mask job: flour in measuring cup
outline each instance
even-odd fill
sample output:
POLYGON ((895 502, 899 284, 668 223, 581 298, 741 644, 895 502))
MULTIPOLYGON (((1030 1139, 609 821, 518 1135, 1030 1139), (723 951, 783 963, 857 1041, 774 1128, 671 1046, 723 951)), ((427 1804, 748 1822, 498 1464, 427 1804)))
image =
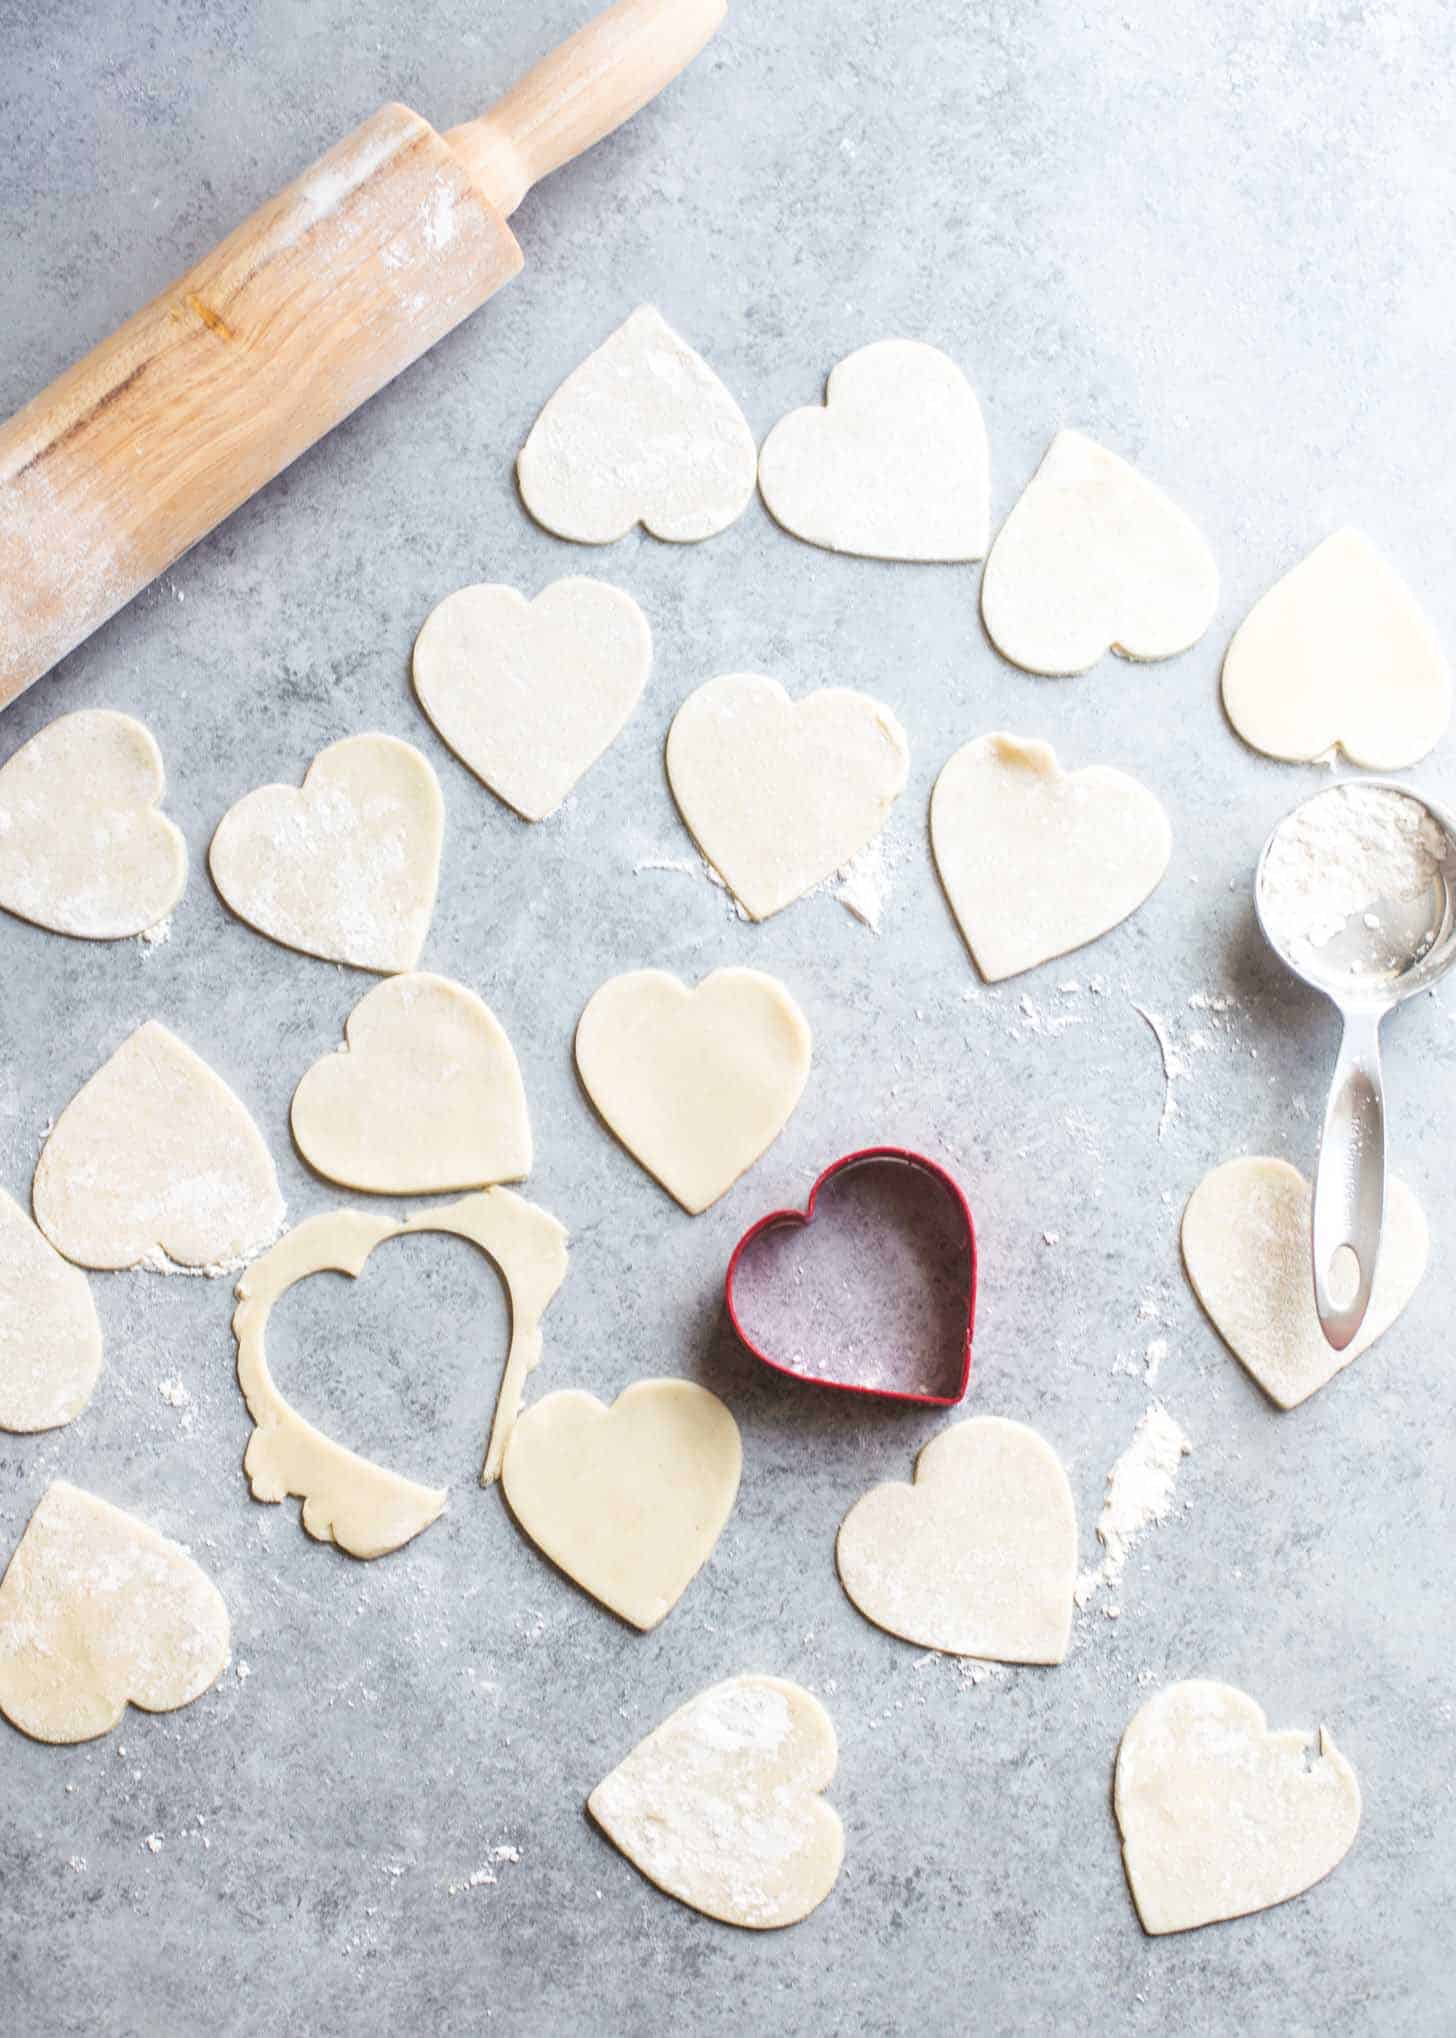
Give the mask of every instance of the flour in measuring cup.
POLYGON ((1372 910, 1381 903, 1411 904, 1428 890, 1452 848, 1442 828, 1421 802, 1391 789, 1351 781, 1335 787, 1307 802, 1278 827, 1271 841, 1260 880, 1260 907, 1265 926, 1276 947, 1301 962, 1344 930, 1356 915, 1369 927, 1380 924, 1372 910))

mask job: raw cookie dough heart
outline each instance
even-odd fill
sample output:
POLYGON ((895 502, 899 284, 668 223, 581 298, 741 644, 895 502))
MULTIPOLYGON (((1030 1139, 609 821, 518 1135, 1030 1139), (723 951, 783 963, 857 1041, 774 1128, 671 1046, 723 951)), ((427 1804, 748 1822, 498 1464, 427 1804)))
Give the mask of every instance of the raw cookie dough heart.
POLYGON ((317 753, 300 788, 268 784, 243 797, 224 816, 212 840, 208 861, 219 891, 230 908, 262 934, 305 953, 387 974, 411 969, 429 929, 438 878, 443 829, 443 804, 436 776, 425 758, 412 746, 388 735, 370 733, 343 739, 317 753))
POLYGON ((1313 761, 1339 747, 1353 763, 1382 771, 1413 765, 1433 748, 1447 726, 1451 705, 1451 672, 1433 625, 1404 580, 1361 531, 1347 526, 1324 540, 1256 603, 1231 640, 1222 669, 1224 707, 1236 731, 1253 748, 1284 761, 1313 761))
POLYGON ((515 1054, 501 1025, 477 996, 450 980, 426 972, 389 979, 365 995, 345 1022, 346 1050, 323 1056, 301 1079, 293 1098, 290 1121, 299 1150, 319 1173, 358 1190, 411 1195, 480 1187, 523 1177, 531 1170, 532 1147, 525 1095, 515 1054))
POLYGON ((129 1703, 152 1712, 172 1710, 192 1702, 216 1680, 229 1656, 230 1622, 217 1588, 186 1552, 123 1510, 64 1482, 55 1481, 37 1507, 0 1583, 0 1709, 21 1731, 42 1742, 70 1744, 97 1737, 117 1725, 129 1703))
POLYGON ((1019 1663, 1056 1664, 1064 1658, 1070 1634, 1077 1556, 1075 1513, 1068 1479, 1055 1453, 1036 1432, 1018 1422, 977 1417, 945 1430, 919 1452, 913 1485, 892 1482, 875 1488, 852 1507, 839 1529, 836 1551, 840 1579, 848 1596, 869 1620, 906 1641, 952 1654, 1019 1663))
POLYGON ((1181 1235, 1184 1264, 1195 1292, 1223 1340, 1271 1399, 1284 1410, 1299 1405, 1370 1347, 1404 1309, 1425 1274, 1429 1242, 1426 1220, 1412 1192, 1400 1180, 1388 1179, 1381 1251, 1369 1309, 1359 1334, 1344 1351, 1334 1351, 1323 1338, 1315 1308, 1310 1260, 1311 1188, 1297 1169, 1279 1158, 1247 1157, 1227 1161, 1204 1178, 1186 1204, 1181 1235))
POLYGON ((1128 1883, 1144 1930, 1154 1936, 1251 1914, 1298 1896, 1330 1873, 1350 1850, 1360 1821, 1361 1799, 1355 1772, 1322 1726, 1315 1737, 1297 1729, 1269 1733, 1264 1711, 1243 1692, 1223 1684, 1199 1680, 1173 1684, 1145 1703, 1125 1730, 1117 1757, 1114 1798, 1128 1883))
POLYGON ((825 403, 794 410, 773 427, 759 455, 759 484, 765 503, 781 526, 807 541, 835 551, 892 560, 949 562, 979 560, 985 553, 989 529, 989 450, 981 410, 972 387, 955 362, 937 348, 920 342, 892 339, 866 346, 841 361, 829 375, 825 403))
POLYGON ((674 332, 653 306, 641 306, 567 378, 545 405, 517 459, 517 474, 523 500, 536 521, 563 538, 594 544, 614 542, 639 523, 660 539, 683 542, 707 539, 738 519, 752 494, 756 476, 756 443, 741 410, 711 367, 674 332))
POLYGON ((777 680, 740 672, 712 679, 698 688, 679 709, 669 731, 666 758, 671 789, 685 823, 702 852, 753 919, 764 920, 841 870, 878 834, 905 783, 910 755, 904 731, 887 707, 858 691, 828 687, 794 702, 777 680))
POLYGON ((753 1930, 794 1925, 818 1906, 834 1887, 843 1859, 842 1822, 822 1797, 837 1767, 837 1745, 830 1716, 812 1695, 793 1683, 767 1676, 743 1674, 702 1692, 672 1714, 591 1792, 587 1809, 609 1839, 657 1888, 711 1917, 753 1930))
POLYGON ((42 927, 82 938, 113 939, 140 934, 161 922, 181 897, 187 877, 187 851, 179 829, 158 810, 165 783, 161 755, 148 729, 128 715, 106 710, 83 710, 54 720, 18 749, 0 770, 0 907, 42 927))
POLYGON ((442 601, 425 621, 413 650, 413 679, 419 702, 444 741, 491 790, 528 821, 540 821, 554 811, 619 734, 640 699, 652 661, 651 631, 639 605, 623 591, 586 576, 556 580, 531 602, 508 585, 488 584, 462 588, 442 601))
POLYGON ((658 1379, 637 1382, 608 1407, 588 1393, 572 1390, 554 1393, 524 1412, 515 1425, 502 1470, 502 1488, 518 1523, 544 1553, 585 1590, 635 1627, 649 1631, 668 1614, 711 1554, 735 1502, 741 1470, 741 1441, 734 1417, 717 1397, 689 1380, 658 1379))
POLYGON ((1127 463, 1080 433, 1060 431, 993 544, 982 578, 982 617, 991 640, 1007 659, 1026 670, 1044 675, 1072 675, 1086 671, 1109 650, 1135 662, 1165 659, 1190 648, 1208 629, 1217 603, 1218 571, 1205 541, 1188 515, 1127 463))
POLYGON ((73 1262, 100 1269, 228 1266, 249 1257, 277 1234, 285 1215, 275 1167, 247 1109, 209 1066, 157 1021, 149 1021, 130 1035, 61 1113, 40 1154, 31 1194, 36 1220, 51 1242, 73 1262))
POLYGON ((89 1403, 102 1363, 102 1332, 85 1276, 58 1255, 16 1201, 0 1190, 0 1429, 23 1434, 42 1431, 71 1422, 89 1403))
POLYGON ((931 801, 931 835, 938 871, 957 920, 983 979, 997 982, 1089 943, 1115 927, 1145 901, 1165 874, 1171 850, 1171 830, 1163 806, 1137 780, 1114 768, 1097 765, 1066 773, 1049 744, 998 732, 976 739, 955 753, 940 772, 931 801))
POLYGON ((812 1037, 805 1017, 787 989, 774 977, 748 968, 722 968, 691 990, 669 973, 652 969, 624 974, 602 985, 587 1004, 576 1030, 575 1055, 581 1079, 598 1112, 618 1139, 686 1210, 697 1215, 724 1194, 778 1137, 800 1098, 811 1063, 812 1037))

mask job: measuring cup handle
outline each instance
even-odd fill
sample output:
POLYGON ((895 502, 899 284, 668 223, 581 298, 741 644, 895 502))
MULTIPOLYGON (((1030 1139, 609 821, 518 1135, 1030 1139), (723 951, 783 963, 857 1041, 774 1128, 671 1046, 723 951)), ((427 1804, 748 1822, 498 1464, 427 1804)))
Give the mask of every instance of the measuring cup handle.
POLYGON ((1354 1340, 1367 1313, 1379 1255, 1385 1196, 1385 1125, 1379 1042, 1380 1013, 1356 1011, 1347 1015, 1320 1143, 1312 1209, 1312 1258, 1316 1310, 1326 1342, 1341 1352, 1354 1340), (1358 1264, 1358 1282, 1353 1296, 1337 1304, 1331 1292, 1332 1263, 1342 1248, 1349 1248, 1358 1264))

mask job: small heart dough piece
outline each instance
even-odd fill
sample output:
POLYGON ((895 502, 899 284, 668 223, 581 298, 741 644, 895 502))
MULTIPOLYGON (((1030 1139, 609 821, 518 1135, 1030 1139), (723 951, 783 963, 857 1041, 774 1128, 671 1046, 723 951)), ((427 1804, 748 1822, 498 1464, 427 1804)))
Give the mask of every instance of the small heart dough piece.
POLYGON ((1356 1775, 1323 1726, 1314 1736, 1299 1730, 1268 1731, 1264 1710, 1241 1690, 1211 1681, 1193 1680, 1166 1687, 1139 1710, 1123 1734, 1116 1765, 1114 1801, 1128 1883, 1144 1930, 1151 1936, 1182 1931, 1260 1911, 1298 1896, 1333 1871, 1353 1843, 1362 1812, 1356 1775))
POLYGON ((230 1636, 229 1616, 218 1590, 187 1552, 123 1510, 59 1480, 47 1488, 0 1582, 0 1710, 22 1731, 39 1741, 69 1745, 105 1734, 120 1721, 128 1702, 151 1712, 169 1711, 190 1703, 215 1682, 227 1660, 230 1636))
POLYGON ((984 624, 997 649, 1012 663, 1037 674, 1060 676, 1085 672, 1109 650, 1135 662, 1165 659, 1190 648, 1208 629, 1216 607, 1219 575, 1209 548, 1194 523, 1170 498, 1120 458, 1078 432, 1059 431, 1037 471, 997 536, 983 573, 981 601, 984 624))
POLYGON ((902 726, 883 704, 857 691, 828 687, 794 702, 778 682, 761 674, 737 673, 708 680, 683 703, 670 727, 666 755, 669 783, 683 819, 701 850, 754 921, 766 919, 840 871, 878 834, 906 781, 910 753, 902 726))
POLYGON ((797 1684, 764 1675, 740 1675, 698 1694, 670 1716, 591 1792, 587 1810, 609 1839, 656 1887, 712 1918, 751 1929, 774 1929, 799 1922, 830 1894, 843 1861, 844 1839, 841 1821, 822 1796, 837 1767, 837 1745, 831 1718, 814 1697, 797 1684))
POLYGON ((530 822, 550 815, 619 734, 640 699, 652 662, 651 632, 640 606, 622 590, 586 576, 556 580, 531 602, 508 585, 488 584, 460 588, 435 607, 415 640, 412 675, 419 702, 445 743, 494 793, 530 822))
POLYGON ((544 406, 517 459, 517 475, 524 504, 537 521, 563 538, 593 544, 614 542, 640 523, 659 539, 682 542, 707 539, 738 519, 753 493, 757 466, 755 442, 744 415, 714 371, 672 330, 654 306, 641 306, 568 377, 544 406))
POLYGON ((1166 871, 1171 851, 1171 828, 1160 802, 1136 780, 1114 767, 1092 766, 1070 773, 1062 769, 1049 743, 997 732, 979 738, 957 751, 942 769, 931 800, 931 835, 938 871, 957 920, 983 979, 998 982, 1098 939, 1146 901, 1166 871))
POLYGON ((852 1507, 839 1529, 836 1551, 840 1579, 850 1599, 874 1624, 923 1648, 1005 1662, 1055 1664, 1064 1659, 1070 1634, 1077 1559, 1076 1521, 1069 1482, 1056 1454, 1034 1430, 1016 1422, 986 1417, 956 1423, 926 1445, 917 1458, 914 1484, 888 1483, 875 1488, 852 1507))
POLYGON ((225 813, 212 840, 208 861, 219 892, 237 915, 269 938, 308 954, 387 974, 411 969, 428 933, 437 885, 443 832, 443 802, 434 772, 420 751, 389 735, 370 733, 343 739, 317 753, 299 789, 277 784, 257 788, 225 813))
POLYGON ((1451 706, 1451 671, 1433 624, 1404 580, 1362 532, 1347 526, 1326 539, 1258 601, 1234 635, 1224 659, 1222 686, 1225 709, 1236 731, 1251 747, 1283 761, 1312 761, 1340 748, 1355 765, 1389 771, 1414 764, 1432 749, 1448 725, 1451 706))
POLYGON ((796 1106, 809 1073, 813 1039, 804 1015, 784 985, 767 973, 735 967, 718 969, 691 990, 668 972, 650 969, 611 978, 591 997, 578 1024, 574 1049, 580 1077, 597 1111, 617 1138, 687 1211, 698 1215, 727 1191, 779 1135, 796 1106))
POLYGON ((40 1155, 31 1192, 35 1217, 43 1232, 68 1259, 99 1269, 124 1269, 146 1264, 163 1271, 167 1261, 190 1268, 236 1265, 277 1235, 285 1211, 272 1159, 249 1112, 211 1068, 160 1023, 151 1020, 136 1030, 85 1084, 58 1118, 40 1155))
POLYGON ((989 532, 989 448, 976 393, 956 363, 938 349, 920 342, 893 338, 864 347, 840 362, 829 375, 825 403, 794 410, 773 427, 759 455, 759 484, 766 505, 779 524, 800 538, 834 551, 891 560, 938 562, 972 561, 984 556, 989 532))
POLYGON ((503 1028, 480 999, 459 984, 429 973, 410 973, 378 985, 359 1002, 345 1023, 346 1050, 325 1055, 305 1074, 294 1093, 290 1122, 301 1153, 321 1175, 368 1192, 413 1195, 480 1187, 524 1177, 531 1169, 532 1147, 525 1095, 515 1054, 503 1028))
POLYGON ((661 1379, 637 1382, 608 1407, 588 1393, 571 1389, 550 1395, 518 1417, 504 1461, 501 1485, 514 1516, 538 1547, 582 1588, 638 1629, 651 1630, 668 1614, 712 1552, 734 1504, 741 1472, 741 1441, 735 1419, 716 1396, 689 1380, 661 1379))
POLYGON ((89 1403, 102 1363, 102 1334, 86 1277, 55 1251, 29 1217, 9 1195, 0 1190, 0 1429, 29 1434, 64 1425, 74 1419, 89 1403))
POLYGON ((0 907, 41 927, 87 939, 116 939, 139 934, 163 920, 180 898, 187 882, 187 853, 182 834, 159 809, 165 783, 161 754, 148 729, 125 713, 84 709, 51 722, 17 750, 0 770, 0 907))
POLYGON ((1282 1158, 1244 1157, 1221 1164, 1201 1181, 1186 1205, 1181 1234, 1183 1260, 1192 1287, 1221 1337, 1270 1398, 1283 1410, 1298 1406, 1369 1348, 1399 1316, 1423 1278, 1429 1250, 1428 1224, 1412 1192, 1399 1180, 1388 1178, 1381 1250, 1368 1312, 1358 1335, 1344 1351, 1335 1351, 1323 1337, 1315 1307, 1310 1256, 1312 1191, 1302 1174, 1282 1158))

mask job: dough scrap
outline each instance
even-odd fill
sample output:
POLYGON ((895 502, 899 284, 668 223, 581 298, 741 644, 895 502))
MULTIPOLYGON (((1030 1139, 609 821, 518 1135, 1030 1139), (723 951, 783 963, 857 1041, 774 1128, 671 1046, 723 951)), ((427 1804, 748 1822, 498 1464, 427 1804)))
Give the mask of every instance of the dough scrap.
POLYGON ((106 1270, 176 1266, 211 1269, 239 1264, 277 1235, 285 1213, 274 1163, 249 1111, 215 1072, 169 1030, 153 1019, 135 1030, 85 1084, 60 1114, 40 1154, 31 1191, 34 1213, 41 1230, 62 1254, 83 1266, 106 1270))
POLYGON ((670 786, 683 819, 702 853, 754 921, 768 918, 844 868, 879 833, 906 781, 910 756, 904 730, 889 709, 862 692, 825 688, 794 702, 780 683, 761 674, 737 673, 710 679, 679 708, 669 731, 666 756, 670 786))
POLYGON ((444 741, 480 780, 527 821, 541 821, 555 810, 620 733, 639 702, 652 662, 652 639, 647 619, 633 597, 603 581, 581 576, 556 580, 531 602, 509 585, 487 584, 465 587, 446 597, 429 615, 413 647, 413 681, 421 706, 444 741))
POLYGON ((1353 1844, 1362 1811, 1356 1774, 1322 1725, 1315 1736, 1299 1730, 1268 1731, 1264 1711, 1242 1691, 1213 1681, 1193 1680, 1166 1687, 1140 1709, 1124 1732, 1117 1759, 1114 1799, 1128 1884, 1144 1930, 1151 1936, 1187 1930, 1259 1911, 1298 1896, 1333 1871, 1353 1844))
POLYGON ((653 306, 641 306, 563 382, 541 411, 517 459, 518 482, 526 509, 548 530, 579 543, 602 544, 618 540, 640 523, 657 538, 680 543, 706 539, 725 529, 742 514, 754 490, 757 465, 756 444, 742 411, 709 365, 677 335, 653 306))
POLYGON ((478 1188, 523 1177, 531 1171, 532 1145, 525 1094, 516 1057, 504 1029, 478 996, 453 981, 427 973, 410 973, 377 985, 357 1004, 345 1023, 346 1050, 325 1055, 306 1072, 293 1095, 291 1125, 301 1154, 320 1174, 360 1191, 408 1195, 478 1188))
POLYGON ((994 542, 982 578, 981 605, 985 628, 998 649, 1009 661, 1033 673, 1065 677, 1088 671, 1109 649, 1134 662, 1172 657, 1195 644, 1212 622, 1218 594, 1218 568, 1197 526, 1167 495, 1113 453, 1076 431, 1060 431, 994 542))
POLYGON ((1403 578, 1360 530, 1344 526, 1322 542, 1257 601, 1227 647, 1222 676, 1223 705, 1235 730, 1252 748, 1284 761, 1314 761, 1339 747, 1353 764, 1388 771, 1415 764, 1435 746, 1451 718, 1452 673, 1432 622, 1403 578))
POLYGON ((165 919, 181 897, 187 880, 187 846, 178 828, 158 809, 166 783, 161 754, 151 733, 131 716, 108 710, 83 710, 58 717, 20 747, 0 769, 0 907, 41 927, 76 937, 109 940, 138 935, 165 919))
POLYGON ((590 1794, 587 1810, 608 1838, 657 1888, 713 1918, 750 1929, 774 1929, 800 1922, 830 1894, 842 1864, 845 1836, 837 1813, 821 1798, 838 1766, 833 1723, 819 1702, 799 1685, 766 1675, 739 1675, 700 1693, 668 1717, 590 1794))
POLYGON ((522 1413, 515 1426, 502 1468, 502 1490, 521 1528, 556 1565, 599 1601, 640 1630, 652 1630, 670 1612, 715 1548, 737 1496, 742 1454, 738 1424, 718 1397, 687 1379, 637 1381, 609 1407, 579 1389, 556 1392, 522 1413))
POLYGON ((1167 870, 1172 840, 1168 817, 1157 798, 1127 773, 1098 764, 1073 772, 1064 771, 1049 744, 996 731, 956 751, 940 772, 931 801, 931 836, 938 870, 956 918, 983 979, 994 983, 1094 941, 1124 920, 1148 898, 1167 870))
POLYGON ((42 1497, 0 1583, 0 1712, 35 1740, 65 1745, 95 1738, 116 1727, 129 1703, 150 1712, 170 1711, 188 1704, 214 1683, 228 1659, 231 1623, 217 1588, 185 1550, 128 1513, 63 1481, 54 1481, 42 1497))
POLYGON ((423 946, 433 913, 443 835, 443 802, 433 768, 414 747, 387 734, 367 733, 339 740, 317 753, 300 787, 267 784, 240 799, 220 821, 208 854, 212 875, 224 900, 240 918, 275 941, 308 954, 388 975, 413 968, 423 946))
POLYGON ((691 1214, 699 1214, 722 1196, 777 1138, 798 1103, 811 1065, 812 1037, 806 1018, 785 986, 767 973, 743 968, 720 968, 690 989, 669 973, 651 968, 610 979, 593 994, 578 1024, 574 1050, 581 1080, 603 1121, 640 1164, 691 1214))
POLYGON ((1222 1339, 1270 1398, 1285 1411, 1301 1404, 1370 1347, 1398 1317, 1422 1281, 1429 1251, 1428 1227, 1419 1203, 1403 1182, 1388 1177, 1381 1251, 1368 1312, 1358 1335, 1344 1351, 1335 1351, 1323 1337, 1315 1308, 1311 1264, 1311 1186, 1296 1168, 1280 1158, 1242 1157, 1220 1164, 1199 1183, 1184 1210, 1181 1239, 1184 1263, 1192 1288, 1222 1339))
POLYGON ((921 1450, 913 1484, 887 1483, 872 1489, 845 1515, 835 1552, 843 1589, 868 1620, 909 1642, 951 1654, 1015 1663, 1057 1664, 1065 1657, 1070 1635, 1077 1564, 1077 1535, 1073 1499, 1065 1471, 1049 1445, 1031 1428, 1002 1418, 980 1417, 951 1425, 921 1450))
POLYGON ((102 1333, 86 1276, 59 1255, 15 1200, 0 1189, 0 1430, 31 1434, 68 1424, 87 1407, 102 1366, 102 1333))
POLYGON ((365 1460, 322 1434, 302 1418, 279 1392, 266 1363, 265 1338, 270 1310, 288 1289, 312 1274, 333 1270, 357 1277, 377 1245, 408 1233, 439 1232, 471 1240, 495 1264, 505 1284, 511 1312, 510 1341, 480 1484, 494 1482, 517 1416, 524 1380, 542 1357, 541 1318, 567 1272, 566 1232, 553 1216, 506 1189, 493 1187, 449 1206, 431 1206, 404 1220, 344 1209, 307 1219, 276 1244, 239 1282, 233 1323, 239 1384, 255 1426, 244 1455, 244 1467, 254 1499, 275 1504, 291 1494, 303 1499, 302 1524, 310 1535, 362 1559, 399 1549, 438 1517, 449 1498, 445 1490, 428 1488, 365 1460))
POLYGON ((759 486, 766 505, 779 524, 800 538, 834 551, 891 560, 938 562, 974 561, 985 554, 989 533, 989 448, 981 409, 970 383, 954 360, 933 345, 890 338, 861 348, 838 363, 828 378, 825 403, 794 410, 773 427, 759 455, 759 486))

